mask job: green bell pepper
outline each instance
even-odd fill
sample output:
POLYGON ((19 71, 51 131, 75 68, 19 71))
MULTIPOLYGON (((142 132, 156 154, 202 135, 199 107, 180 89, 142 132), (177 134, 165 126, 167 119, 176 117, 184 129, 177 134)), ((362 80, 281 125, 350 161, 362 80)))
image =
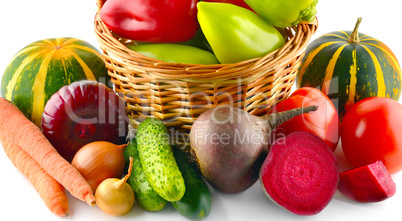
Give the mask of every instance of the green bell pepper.
POLYGON ((316 7, 318 0, 244 0, 254 11, 262 17, 268 22, 275 26, 280 27, 289 27, 297 24, 302 21, 306 21, 310 22, 314 19, 317 12, 316 7))
POLYGON ((170 43, 162 43, 160 44, 153 44, 131 45, 127 45, 128 48, 141 54, 148 57, 157 59, 166 62, 176 63, 195 64, 201 64, 205 65, 214 64, 218 64, 219 62, 213 53, 202 49, 187 45, 174 44, 170 43))
POLYGON ((281 47, 285 44, 285 40, 279 31, 270 24, 263 20, 260 16, 249 10, 232 4, 224 3, 197 2, 198 14, 198 19, 201 28, 213 51, 220 63, 234 63, 263 56, 281 47))

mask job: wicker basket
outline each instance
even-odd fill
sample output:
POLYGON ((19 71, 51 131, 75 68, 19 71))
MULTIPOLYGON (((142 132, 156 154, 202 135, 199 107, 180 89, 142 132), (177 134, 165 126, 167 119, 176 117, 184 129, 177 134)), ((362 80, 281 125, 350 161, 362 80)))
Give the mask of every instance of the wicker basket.
MULTIPOLYGON (((287 43, 281 48, 263 57, 232 64, 202 65, 168 63, 146 57, 129 49, 125 45, 133 42, 128 39, 121 38, 110 31, 102 21, 98 13, 95 17, 95 31, 103 53, 108 71, 115 89, 126 102, 126 109, 131 125, 136 128, 141 121, 149 116, 157 117, 163 120, 172 133, 173 143, 185 146, 189 144, 188 135, 192 124, 200 114, 209 109, 222 104, 229 104, 245 110, 255 115, 265 115, 274 104, 286 98, 289 94, 307 45, 318 26, 317 19, 310 23, 302 23, 298 25, 284 30, 287 43)), ((97 0, 98 12, 106 0, 97 0)))

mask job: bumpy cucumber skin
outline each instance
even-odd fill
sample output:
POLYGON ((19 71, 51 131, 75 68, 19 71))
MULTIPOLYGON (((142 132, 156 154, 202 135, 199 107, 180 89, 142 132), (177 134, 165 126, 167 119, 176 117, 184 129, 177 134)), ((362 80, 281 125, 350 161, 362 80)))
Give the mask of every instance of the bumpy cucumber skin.
POLYGON ((191 220, 203 220, 210 214, 212 201, 211 195, 208 187, 205 182, 200 175, 190 163, 187 158, 185 153, 177 148, 174 148, 174 155, 180 170, 184 178, 186 187, 186 191, 182 199, 178 201, 172 203, 173 207, 182 215, 187 218, 191 220))
POLYGON ((136 201, 146 210, 151 211, 159 211, 163 209, 166 205, 167 201, 161 197, 155 192, 146 178, 142 168, 140 160, 138 156, 137 144, 135 138, 130 140, 130 141, 127 147, 125 148, 124 153, 125 160, 127 165, 129 161, 129 156, 133 157, 133 162, 132 173, 130 177, 128 178, 127 183, 132 187, 135 194, 136 201))
POLYGON ((172 149, 169 143, 169 133, 167 128, 161 120, 154 118, 148 118, 141 122, 137 130, 136 137, 140 161, 146 177, 155 191, 163 198, 171 202, 180 200, 183 196, 185 192, 185 182, 175 160, 172 149))

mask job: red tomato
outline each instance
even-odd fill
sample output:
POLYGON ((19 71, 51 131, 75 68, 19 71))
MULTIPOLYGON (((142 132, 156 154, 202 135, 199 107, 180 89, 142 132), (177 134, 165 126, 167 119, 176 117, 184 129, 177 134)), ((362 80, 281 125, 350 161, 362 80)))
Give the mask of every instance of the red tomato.
POLYGON ((283 137, 293 132, 300 131, 305 131, 316 135, 326 142, 331 150, 334 152, 338 144, 340 134, 339 133, 339 128, 340 126, 338 114, 336 108, 328 97, 318 89, 308 87, 304 87, 295 91, 285 100, 276 105, 270 112, 279 112, 295 108, 317 105, 319 109, 313 112, 295 117, 276 128, 272 133, 272 137, 273 141, 283 137))
POLYGON ((381 160, 387 168, 390 173, 394 174, 402 169, 402 137, 400 132, 402 128, 402 105, 396 101, 388 98, 376 97, 371 97, 360 101, 351 107, 346 113, 342 121, 341 136, 342 149, 346 157, 354 167, 363 166, 381 160))

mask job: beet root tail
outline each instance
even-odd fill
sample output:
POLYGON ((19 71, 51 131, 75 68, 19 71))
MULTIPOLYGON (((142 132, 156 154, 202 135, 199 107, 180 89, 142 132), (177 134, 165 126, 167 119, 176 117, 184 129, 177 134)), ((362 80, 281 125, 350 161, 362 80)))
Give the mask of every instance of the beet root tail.
POLYGON ((280 112, 273 113, 269 114, 264 117, 268 126, 270 132, 283 123, 293 118, 302 114, 307 113, 318 110, 318 106, 314 105, 312 106, 302 107, 289 110, 280 112))

